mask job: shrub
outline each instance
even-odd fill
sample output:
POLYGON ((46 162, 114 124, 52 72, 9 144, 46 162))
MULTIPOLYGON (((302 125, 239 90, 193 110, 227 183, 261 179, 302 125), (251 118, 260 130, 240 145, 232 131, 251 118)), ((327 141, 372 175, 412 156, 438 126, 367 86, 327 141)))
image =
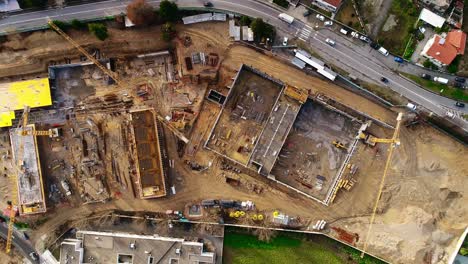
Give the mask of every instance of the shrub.
POLYGON ((250 25, 251 21, 252 22, 250 17, 246 16, 241 16, 240 20, 240 24, 243 26, 247 26, 250 25))
POLYGON ((88 26, 89 31, 95 35, 98 39, 102 41, 108 38, 108 33, 107 28, 104 24, 98 23, 89 23, 88 26))
POLYGON ((18 3, 21 9, 36 8, 42 8, 47 6, 48 0, 18 0, 18 3))
POLYGON ((274 3, 282 7, 287 8, 288 8, 289 4, 289 2, 285 0, 273 0, 273 4, 274 3))
POLYGON ((175 35, 175 29, 172 23, 168 22, 166 22, 162 27, 162 39, 165 41, 169 42, 175 35))
POLYGON ((67 22, 58 20, 53 20, 52 22, 59 28, 63 31, 66 31, 70 26, 71 25, 67 22))
POLYGON ((83 22, 77 19, 73 19, 71 22, 71 27, 75 29, 81 29, 86 28, 86 24, 83 22))

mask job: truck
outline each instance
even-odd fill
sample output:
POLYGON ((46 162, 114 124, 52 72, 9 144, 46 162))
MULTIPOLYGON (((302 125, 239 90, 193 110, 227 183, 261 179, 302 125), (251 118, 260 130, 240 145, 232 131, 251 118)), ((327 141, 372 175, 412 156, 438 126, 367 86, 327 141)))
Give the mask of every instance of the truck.
POLYGON ((294 20, 294 17, 293 17, 289 15, 284 13, 280 13, 278 16, 279 19, 289 24, 292 24, 294 20))
POLYGON ((450 81, 448 79, 440 77, 434 77, 434 78, 433 80, 440 83, 445 84, 446 84, 450 81))
POLYGON ((378 53, 379 52, 385 56, 388 56, 389 54, 389 53, 385 48, 381 47, 378 49, 378 53))

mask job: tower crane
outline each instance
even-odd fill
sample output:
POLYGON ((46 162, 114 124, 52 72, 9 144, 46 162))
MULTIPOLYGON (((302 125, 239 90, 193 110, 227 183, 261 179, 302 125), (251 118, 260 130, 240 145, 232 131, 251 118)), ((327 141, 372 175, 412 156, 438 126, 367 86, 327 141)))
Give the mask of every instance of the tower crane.
MULTIPOLYGON (((19 131, 20 135, 25 136, 29 135, 38 136, 42 136, 57 137, 59 136, 58 131, 58 129, 52 129, 41 131, 43 130, 35 130, 35 128, 31 129, 33 130, 27 130, 23 129, 19 131)), ((30 108, 29 106, 25 106, 22 118, 23 126, 27 126, 28 122, 30 108)))
POLYGON ((403 113, 399 113, 397 117, 397 122, 392 138, 388 139, 374 139, 374 142, 386 143, 390 144, 389 150, 382 177, 381 180, 377 196, 373 209, 371 216, 370 222, 366 237, 364 241, 364 246, 361 254, 361 258, 363 258, 366 252, 368 245, 368 241, 371 234, 372 227, 374 222, 377 209, 380 200, 384 185, 386 176, 391 163, 392 158, 395 147, 400 144, 399 138, 399 134, 403 115, 403 113))
MULTIPOLYGON (((106 74, 115 81, 115 82, 119 87, 124 88, 125 86, 123 81, 119 78, 118 74, 110 70, 106 67, 102 65, 99 61, 90 54, 75 41, 62 30, 51 20, 48 21, 49 26, 53 29, 60 35, 64 38, 84 55, 106 74)), ((158 113, 156 111, 156 115, 159 121, 162 123, 181 140, 186 143, 190 142, 178 129, 174 127, 165 119, 158 113)))

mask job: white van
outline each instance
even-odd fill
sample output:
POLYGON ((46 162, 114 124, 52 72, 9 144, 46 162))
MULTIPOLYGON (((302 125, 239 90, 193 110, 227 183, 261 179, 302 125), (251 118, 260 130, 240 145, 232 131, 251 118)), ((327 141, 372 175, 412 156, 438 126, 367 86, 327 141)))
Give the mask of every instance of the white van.
POLYGON ((445 84, 446 84, 450 81, 449 80, 441 77, 434 77, 434 78, 433 80, 440 83, 445 84))
POLYGON ((347 35, 348 33, 348 31, 343 28, 341 28, 340 31, 342 34, 347 35))
POLYGON ((414 111, 415 109, 416 111, 416 106, 415 105, 411 103, 407 103, 406 107, 409 109, 414 111))
POLYGON ((378 49, 378 53, 379 52, 385 56, 388 56, 389 54, 389 53, 385 48, 381 47, 378 49))

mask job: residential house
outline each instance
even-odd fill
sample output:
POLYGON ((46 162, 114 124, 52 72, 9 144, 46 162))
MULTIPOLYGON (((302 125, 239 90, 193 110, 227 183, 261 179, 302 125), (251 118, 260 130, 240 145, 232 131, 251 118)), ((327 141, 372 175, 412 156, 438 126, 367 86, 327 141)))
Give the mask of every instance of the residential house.
POLYGON ((427 58, 436 65, 440 67, 450 65, 457 55, 463 55, 464 53, 466 42, 466 34, 460 30, 452 30, 445 36, 436 34, 430 39, 428 41, 422 51, 421 55, 427 58))
POLYGON ((320 8, 331 12, 336 13, 340 7, 343 1, 341 0, 313 0, 312 3, 314 5, 320 8))

